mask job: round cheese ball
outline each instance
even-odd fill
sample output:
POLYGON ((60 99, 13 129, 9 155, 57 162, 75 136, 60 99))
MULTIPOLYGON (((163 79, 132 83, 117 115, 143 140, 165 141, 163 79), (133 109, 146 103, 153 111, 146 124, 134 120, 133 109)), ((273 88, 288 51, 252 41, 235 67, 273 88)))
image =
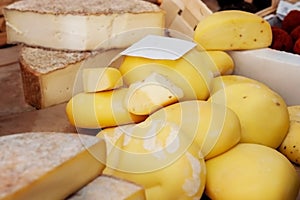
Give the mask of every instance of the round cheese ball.
POLYGON ((124 129, 124 132, 115 143, 115 147, 111 149, 110 153, 107 156, 107 166, 103 173, 122 178, 136 183, 142 185, 145 189, 147 200, 153 200, 162 199, 166 200, 181 199, 200 199, 204 191, 206 176, 206 168, 204 159, 197 145, 190 145, 190 140, 187 135, 180 131, 179 127, 173 123, 166 123, 163 128, 156 130, 156 126, 146 124, 143 122, 129 129, 124 129))
POLYGON ((299 189, 300 184, 298 175, 294 167, 284 155, 272 148, 263 145, 247 143, 239 144, 223 154, 210 160, 206 161, 207 173, 206 195, 215 200, 226 200, 241 199, 245 200, 264 199, 276 200, 283 199, 296 199, 299 189))
POLYGON ((247 83, 241 84, 234 84, 218 91, 209 98, 209 101, 226 105, 236 113, 240 121, 241 127, 241 138, 240 142, 254 143, 261 144, 274 148, 279 147, 288 132, 289 124, 289 116, 287 106, 282 97, 274 91, 267 87, 264 87, 257 84, 247 83))
POLYGON ((201 151, 206 159, 209 159, 222 153, 233 147, 240 141, 241 135, 241 128, 239 119, 233 111, 226 106, 212 103, 207 101, 193 100, 195 101, 184 101, 171 105, 159 110, 148 117, 145 121, 149 123, 152 121, 158 120, 175 123, 179 126, 181 130, 189 136, 189 138, 193 138, 194 142, 199 146, 201 151))

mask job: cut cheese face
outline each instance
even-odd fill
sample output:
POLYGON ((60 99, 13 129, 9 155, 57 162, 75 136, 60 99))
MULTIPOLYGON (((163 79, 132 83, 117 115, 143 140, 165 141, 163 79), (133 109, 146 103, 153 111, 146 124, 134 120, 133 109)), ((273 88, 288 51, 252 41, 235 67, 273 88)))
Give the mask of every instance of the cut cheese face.
POLYGON ((123 84, 122 76, 119 70, 115 68, 110 67, 107 67, 103 68, 89 68, 83 69, 83 82, 84 92, 97 92, 115 89, 120 87, 124 85, 123 84))
POLYGON ((140 82, 136 82, 130 85, 128 92, 125 99, 125 103, 129 112, 139 115, 146 115, 150 114, 160 108, 171 104, 179 101, 184 95, 182 89, 178 87, 164 76, 157 73, 153 73, 144 80, 140 82))
POLYGON ((20 63, 24 94, 26 102, 38 109, 40 109, 66 102, 71 99, 73 95, 82 91, 83 91, 82 76, 82 69, 84 69, 93 66, 105 65, 110 62, 113 57, 121 51, 121 49, 117 49, 103 52, 67 52, 28 47, 22 47, 20 55, 20 63))
POLYGON ((41 133, 34 132, 32 133, 23 133, 0 137, 0 147, 1 153, 0 168, 1 172, 0 176, 1 180, 0 185, 0 200, 14 200, 29 199, 34 200, 47 199, 51 200, 56 199, 64 199, 101 174, 106 162, 106 148, 105 141, 93 136, 82 135, 67 133, 57 133, 53 132, 41 133))
POLYGON ((48 0, 31 0, 24 2, 18 2, 6 7, 4 11, 7 29, 7 43, 24 43, 31 46, 37 46, 55 49, 72 50, 81 50, 79 51, 100 49, 123 48, 127 47, 149 34, 164 35, 164 12, 156 5, 149 2, 136 0, 131 1, 121 0, 113 1, 95 0, 91 1, 71 0, 64 1, 65 5, 60 2, 48 0), (34 20, 34 25, 31 24, 34 20))
POLYGON ((136 200, 146 200, 145 193, 145 191, 143 187, 132 182, 127 181, 116 177, 105 175, 101 175, 90 183, 77 192, 69 198, 67 199, 70 200, 88 200, 105 199, 110 200, 108 199, 136 200))

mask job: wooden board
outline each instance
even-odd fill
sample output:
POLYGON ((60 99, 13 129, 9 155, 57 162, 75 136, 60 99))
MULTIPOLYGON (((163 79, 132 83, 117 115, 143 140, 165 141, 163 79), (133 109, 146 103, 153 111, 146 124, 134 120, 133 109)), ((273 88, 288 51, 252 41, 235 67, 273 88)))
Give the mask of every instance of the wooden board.
POLYGON ((7 58, 5 61, 13 64, 9 64, 0 66, 0 90, 3 95, 0 96, 0 136, 5 135, 23 132, 42 131, 71 132, 76 132, 76 130, 68 121, 67 117, 65 113, 65 104, 58 105, 41 110, 37 110, 26 103, 24 99, 23 92, 22 83, 19 64, 16 62, 16 58, 18 58, 18 54, 16 49, 11 49, 8 51, 1 51, 4 49, 0 49, 0 60, 3 64, 3 58, 7 58))

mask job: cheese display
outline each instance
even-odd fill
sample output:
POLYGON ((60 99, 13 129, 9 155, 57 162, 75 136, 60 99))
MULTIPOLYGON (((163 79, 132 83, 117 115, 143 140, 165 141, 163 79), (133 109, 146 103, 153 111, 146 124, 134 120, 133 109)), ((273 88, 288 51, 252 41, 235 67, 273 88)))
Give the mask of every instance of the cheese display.
POLYGON ((154 72, 164 76, 168 79, 174 84, 178 87, 182 89, 184 95, 180 100, 207 99, 209 95, 209 89, 213 76, 211 69, 215 67, 215 64, 206 52, 200 52, 194 48, 178 59, 174 60, 162 59, 153 59, 135 56, 125 56, 123 61, 120 66, 119 69, 123 77, 125 84, 129 85, 139 81, 142 81, 148 77, 154 72))
POLYGON ((106 160, 106 148, 105 141, 96 137, 69 133, 45 132, 31 132, 27 133, 22 133, 5 136, 0 137, 0 147, 1 151, 0 168, 1 172, 0 176, 1 180, 0 185, 0 200, 20 200, 29 199, 34 200, 47 199, 51 200, 56 199, 64 199, 100 175, 105 166, 106 160))
POLYGON ((156 73, 152 73, 151 75, 142 81, 131 84, 128 91, 124 101, 127 109, 131 113, 138 115, 148 115, 163 107, 179 101, 183 97, 183 93, 182 89, 178 87, 170 81, 165 77, 156 73))
POLYGON ((24 94, 27 103, 39 109, 66 102, 78 91, 82 91, 83 86, 81 80, 82 80, 80 70, 89 67, 99 66, 100 60, 105 66, 105 60, 110 60, 114 54, 121 50, 113 50, 100 53, 98 52, 67 52, 51 50, 40 48, 26 47, 22 47, 20 54, 20 63, 24 94))
POLYGON ((87 68, 83 69, 83 82, 84 92, 96 92, 109 90, 116 89, 123 86, 123 82, 121 74, 118 69, 110 67, 106 67, 102 68, 98 67, 96 68, 87 68))
POLYGON ((107 0, 94 0, 90 1, 76 0, 55 1, 47 0, 28 0, 14 3, 4 8, 4 15, 6 20, 7 32, 7 43, 23 43, 27 45, 43 47, 54 49, 73 50, 79 50, 83 51, 88 50, 102 49, 123 48, 127 47, 145 36, 149 34, 164 35, 164 11, 154 4, 146 1, 134 0, 129 1, 123 0, 105 1, 107 0), (34 20, 34 25, 31 24, 34 20))
POLYGON ((271 26, 266 20, 259 16, 248 12, 236 10, 230 10, 228 11, 222 11, 216 12, 208 16, 199 22, 194 34, 194 41, 198 43, 200 47, 209 50, 233 50, 254 49, 267 47, 271 45, 272 41, 272 33, 271 26))
POLYGON ((74 194, 70 196, 67 200, 93 200, 97 199, 110 200, 115 200, 119 199, 126 200, 146 200, 144 188, 143 187, 132 182, 127 181, 116 177, 105 175, 101 175, 74 194))

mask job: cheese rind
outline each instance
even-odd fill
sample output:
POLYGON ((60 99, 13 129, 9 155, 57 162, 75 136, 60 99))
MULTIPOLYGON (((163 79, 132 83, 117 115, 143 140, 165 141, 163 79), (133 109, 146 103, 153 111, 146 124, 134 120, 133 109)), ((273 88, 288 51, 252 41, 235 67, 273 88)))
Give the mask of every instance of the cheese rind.
POLYGON ((56 132, 38 133, 35 132, 31 133, 23 133, 0 137, 0 145, 2 159, 0 161, 1 177, 0 190, 0 200, 43 199, 63 199, 77 190, 101 174, 106 162, 106 146, 104 140, 91 136, 82 135, 67 133, 54 133, 56 132), (74 174, 78 175, 74 179, 74 174))
POLYGON ((122 76, 119 70, 115 68, 110 67, 106 67, 104 68, 89 68, 83 69, 83 83, 84 91, 87 92, 96 92, 109 90, 118 88, 124 85, 123 84, 122 76))
POLYGON ((41 48, 23 47, 20 53, 20 64, 25 101, 36 108, 40 109, 66 102, 75 94, 83 90, 82 77, 82 69, 93 66, 104 66, 111 61, 114 56, 122 50, 119 49, 102 52, 98 51, 90 52, 68 52, 52 50, 49 50, 41 48))
POLYGON ((106 175, 102 175, 97 178, 81 189, 69 198, 67 199, 70 200, 82 200, 109 199, 113 199, 134 200, 146 200, 144 188, 143 187, 132 182, 127 181, 116 177, 106 175))
POLYGON ((46 0, 41 1, 29 0, 28 3, 18 2, 6 7, 4 11, 7 29, 7 43, 24 43, 28 45, 56 49, 85 51, 86 50, 120 48, 124 48, 129 46, 140 39, 149 34, 164 35, 164 13, 158 6, 148 2, 135 0, 129 2, 125 0, 110 1, 96 0, 86 2, 79 0, 63 2, 68 5, 64 7, 61 2, 46 0), (34 20, 35 26, 31 25, 34 20))

